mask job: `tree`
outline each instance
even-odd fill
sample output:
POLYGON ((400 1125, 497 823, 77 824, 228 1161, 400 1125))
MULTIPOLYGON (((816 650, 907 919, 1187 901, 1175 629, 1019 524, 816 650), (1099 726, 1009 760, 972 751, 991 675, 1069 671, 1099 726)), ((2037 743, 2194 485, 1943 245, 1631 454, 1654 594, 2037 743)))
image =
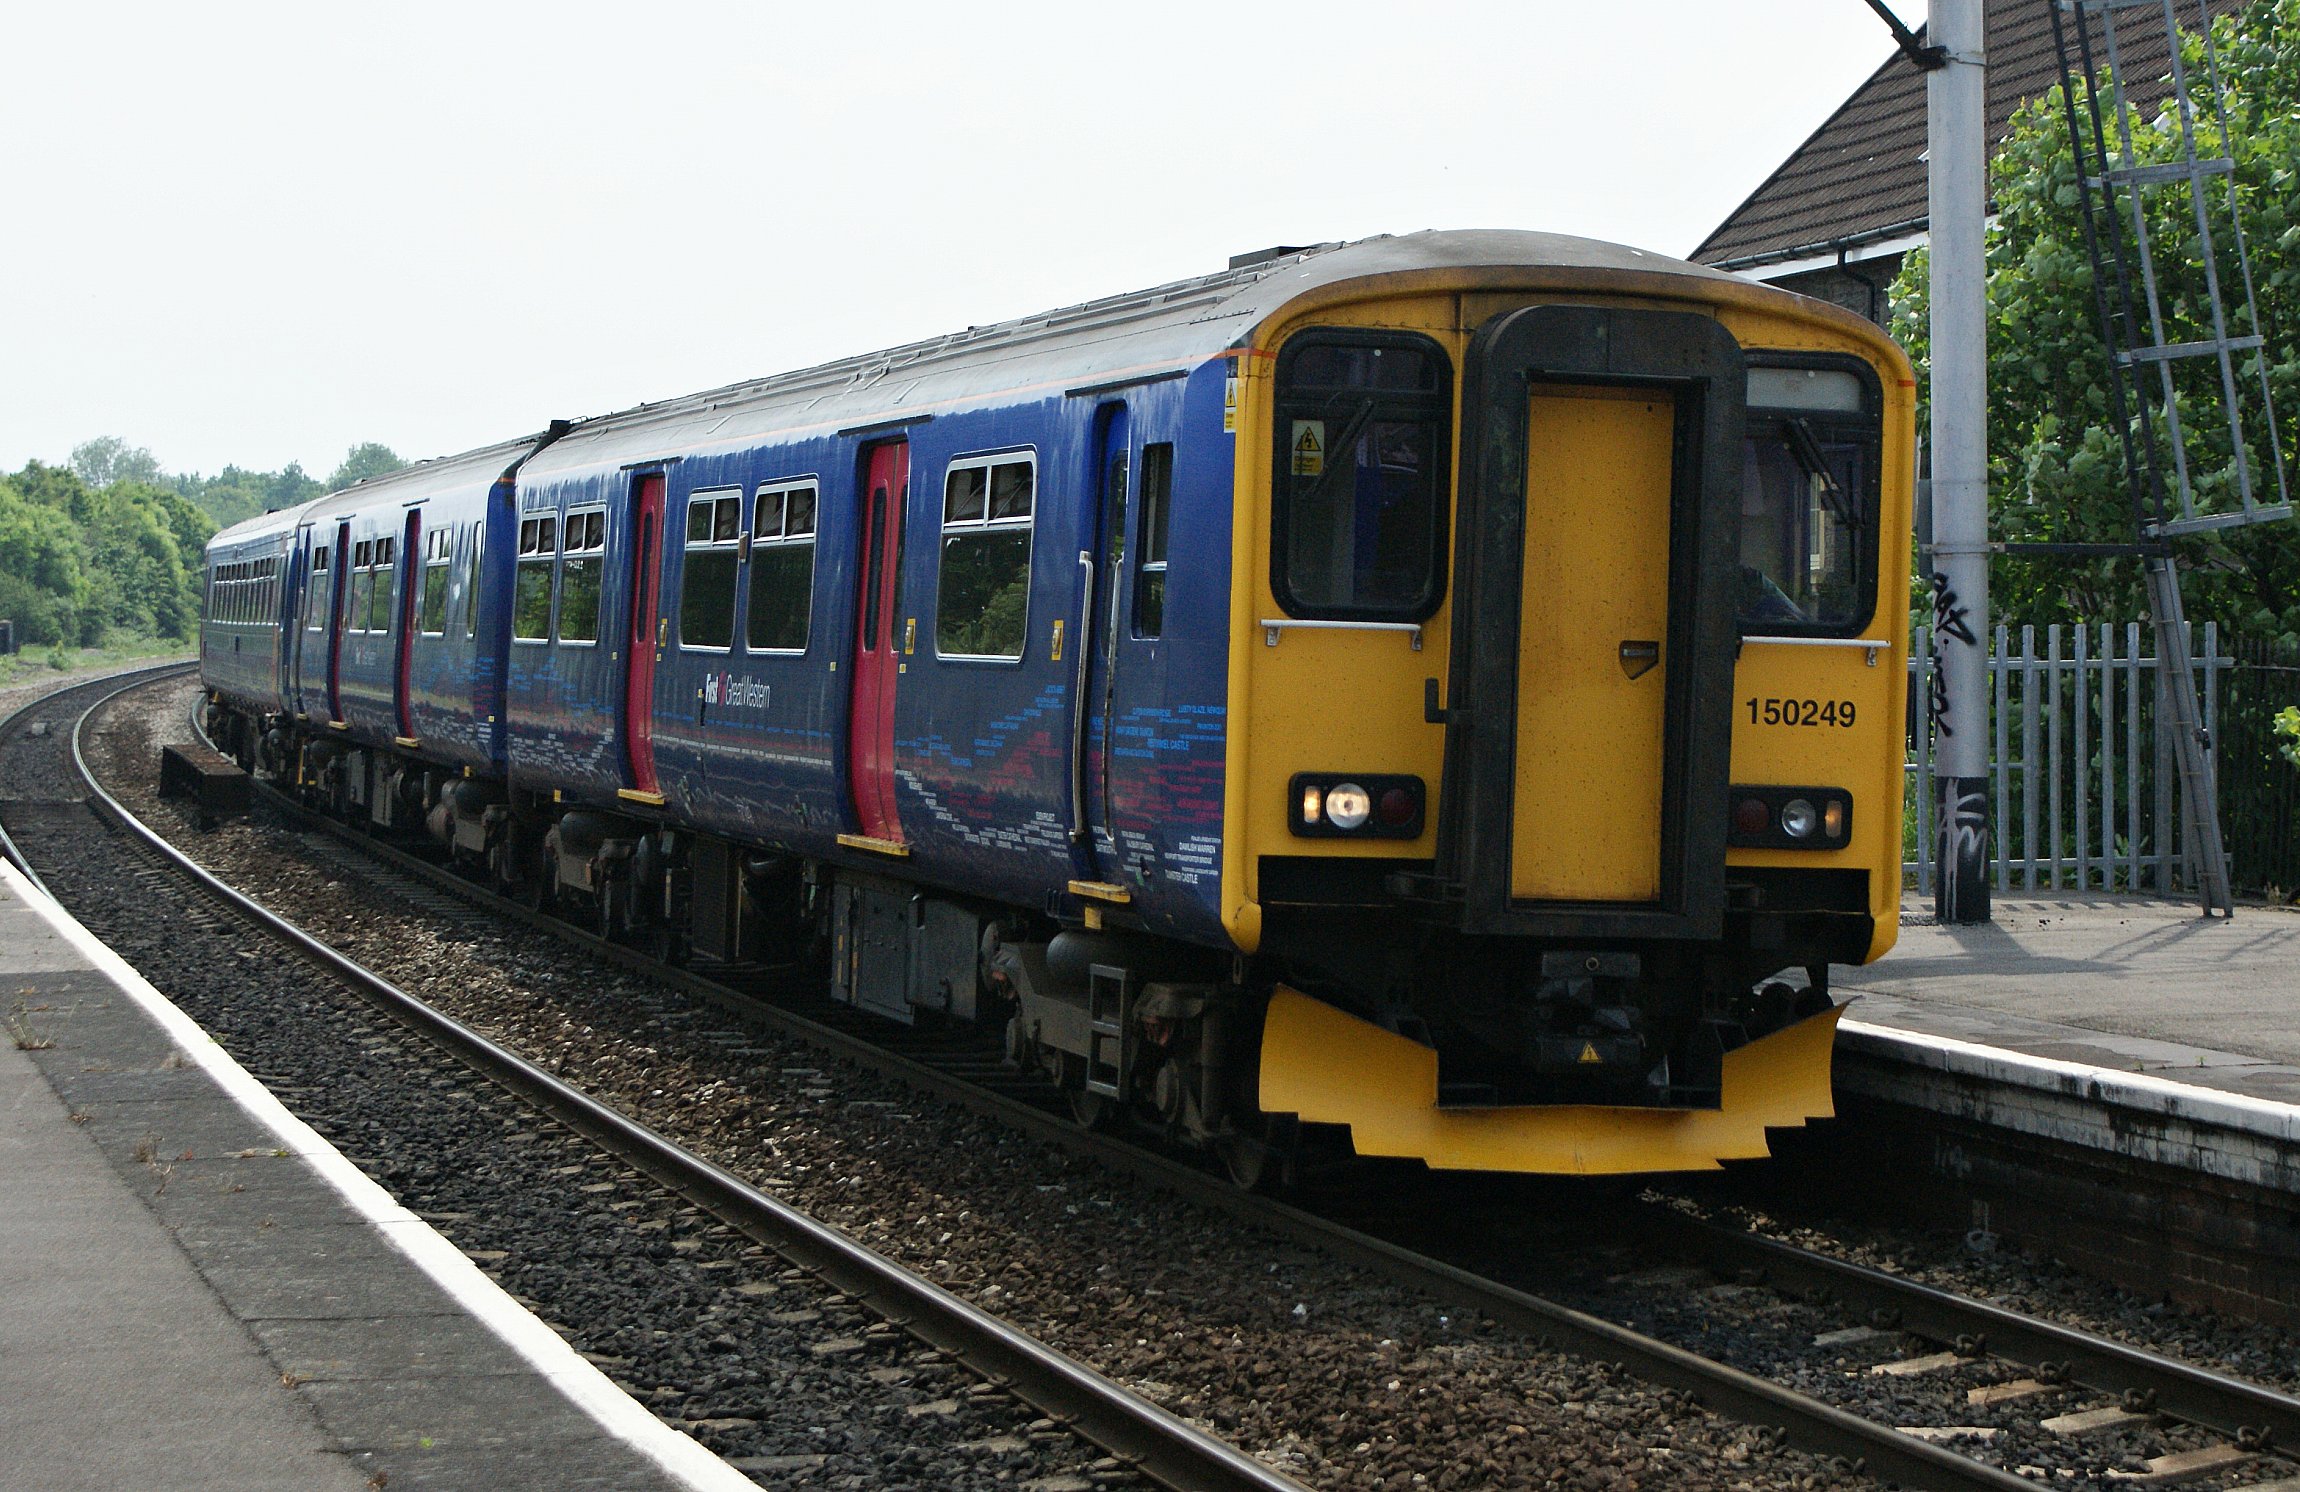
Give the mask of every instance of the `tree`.
POLYGON ((77 643, 93 594, 85 569, 79 527, 64 508, 31 499, 12 480, 0 476, 0 615, 14 619, 21 643, 77 643))
POLYGON ((353 446, 343 462, 327 480, 327 488, 331 491, 340 490, 361 481, 380 476, 402 469, 408 464, 388 447, 375 441, 353 446))
MULTIPOLYGON (((2115 541, 2134 537, 2065 116, 2058 87, 2020 109, 1990 166, 1996 220, 1988 242, 1991 537, 2019 541, 2115 541)), ((2215 21, 2231 136, 2224 146, 2207 109, 2199 126, 2199 152, 2234 158, 2241 220, 2249 244, 2282 447, 2290 460, 2300 450, 2300 167, 2300 0, 2258 0, 2215 21)), ((2300 523, 2286 521, 2181 541, 2188 615, 2263 636, 2300 637, 2300 523)), ((2140 617, 2148 604, 2136 560, 2001 557, 1991 564, 1992 610, 2010 624, 2140 617)), ((2184 187, 2155 187, 2142 196, 2172 341, 2198 336, 2205 294, 2196 224, 2184 187)), ((2180 373, 2176 396, 2198 499, 2209 507, 2233 506, 2234 462, 2216 374, 2200 360, 2180 373)), ((1926 377, 1929 362, 1927 261, 1911 254, 1894 289, 1894 331, 1926 377)), ((2135 131, 2135 155, 2144 162, 2170 160, 2178 151, 2178 122, 2162 115, 2135 131)), ((2275 499, 2265 460, 2266 429, 2247 428, 2258 492, 2275 499)), ((2204 75, 2200 43, 2185 38, 2189 77, 2204 75)), ((2261 365, 2249 359, 2239 365, 2239 382, 2257 390, 2261 365)))
POLYGON ((147 448, 130 446, 119 437, 103 436, 74 446, 69 458, 70 468, 89 489, 98 490, 124 480, 158 482, 163 476, 158 461, 147 448))

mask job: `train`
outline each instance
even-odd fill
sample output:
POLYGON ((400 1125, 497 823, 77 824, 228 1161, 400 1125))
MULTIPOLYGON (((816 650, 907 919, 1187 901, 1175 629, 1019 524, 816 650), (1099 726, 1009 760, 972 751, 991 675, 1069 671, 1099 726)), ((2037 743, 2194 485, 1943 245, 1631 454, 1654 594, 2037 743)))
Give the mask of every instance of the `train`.
POLYGON ((428 837, 503 892, 696 966, 797 965, 839 1001, 896 1022, 968 1022, 1061 1087, 1083 1123, 1141 1126, 1260 1185, 1321 1144, 1450 1169, 1592 1175, 1709 1169, 1769 1154, 1768 1132, 1831 1115, 1832 967, 1873 961, 1894 943, 1900 880, 1914 378, 1880 330, 1841 309, 1654 253, 1565 235, 1496 230, 1427 232, 1242 254, 1219 272, 589 419, 409 468, 229 527, 209 544, 200 654, 208 727, 246 766, 375 831, 428 837))

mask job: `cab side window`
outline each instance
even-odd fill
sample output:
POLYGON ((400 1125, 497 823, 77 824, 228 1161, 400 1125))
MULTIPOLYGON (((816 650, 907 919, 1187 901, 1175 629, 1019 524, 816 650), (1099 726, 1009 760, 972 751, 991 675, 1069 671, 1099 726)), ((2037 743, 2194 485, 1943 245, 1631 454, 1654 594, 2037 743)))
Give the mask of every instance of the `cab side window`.
POLYGON ((1451 404, 1450 365, 1436 342, 1411 333, 1312 330, 1291 338, 1278 358, 1272 588, 1282 608, 1296 617, 1420 622, 1436 611, 1443 598, 1451 404))
POLYGON ((1161 442, 1144 445, 1143 451, 1134 601, 1133 636, 1146 640, 1161 636, 1166 590, 1168 531, 1172 480, 1173 444, 1161 442))

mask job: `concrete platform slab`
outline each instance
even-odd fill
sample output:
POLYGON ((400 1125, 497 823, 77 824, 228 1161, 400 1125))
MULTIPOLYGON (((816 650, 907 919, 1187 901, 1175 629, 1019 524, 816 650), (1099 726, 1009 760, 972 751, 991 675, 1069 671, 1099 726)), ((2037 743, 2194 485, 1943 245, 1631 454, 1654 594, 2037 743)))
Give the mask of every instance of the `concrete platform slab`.
POLYGON ((26 1041, 0 1042, 0 1483, 41 1492, 129 1487, 346 1492, 365 1487, 747 1489, 749 1479, 646 1411, 275 1100, 173 1006, 6 867, 0 865, 0 983, 26 1041))
POLYGON ((2262 1092, 2300 1102, 2300 908, 2244 907, 2228 919, 2203 919, 2190 904, 2103 894, 1999 898, 1990 925, 1943 928, 1914 897, 1904 901, 1898 945, 1877 964, 1843 973, 1840 990, 1870 997, 1851 1014, 1864 1021, 1987 1042, 2001 1034, 2036 1054, 2168 1076, 2203 1086, 2262 1092))

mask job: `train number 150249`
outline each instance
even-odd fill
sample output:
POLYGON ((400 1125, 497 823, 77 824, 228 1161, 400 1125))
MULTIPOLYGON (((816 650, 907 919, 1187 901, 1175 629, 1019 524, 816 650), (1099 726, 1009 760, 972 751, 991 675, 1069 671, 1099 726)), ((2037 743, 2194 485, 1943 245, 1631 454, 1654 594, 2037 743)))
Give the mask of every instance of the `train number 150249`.
POLYGON ((1855 720, 1855 703, 1850 700, 1825 700, 1769 698, 1761 699, 1752 697, 1746 701, 1751 723, 1797 727, 1851 727, 1855 720))

